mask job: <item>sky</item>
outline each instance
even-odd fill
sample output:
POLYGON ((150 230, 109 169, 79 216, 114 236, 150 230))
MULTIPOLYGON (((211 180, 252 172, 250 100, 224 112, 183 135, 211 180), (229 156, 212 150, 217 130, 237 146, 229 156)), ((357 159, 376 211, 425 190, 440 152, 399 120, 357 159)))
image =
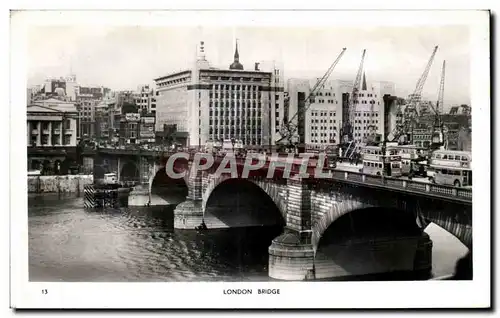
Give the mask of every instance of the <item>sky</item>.
POLYGON ((449 25, 450 26, 353 28, 349 27, 314 28, 310 27, 234 27, 218 28, 117 26, 113 27, 93 26, 56 26, 30 27, 28 34, 28 85, 41 84, 45 78, 65 76, 72 72, 77 75, 77 82, 81 85, 96 85, 108 87, 114 90, 133 89, 142 84, 154 84, 153 79, 177 71, 189 68, 196 56, 196 46, 199 41, 205 41, 206 57, 213 67, 227 68, 233 59, 235 38, 239 44, 240 61, 246 69, 253 69, 254 62, 275 60, 283 64, 285 80, 289 78, 308 78, 321 77, 345 46, 347 50, 329 79, 354 80, 361 58, 362 50, 367 49, 364 69, 368 81, 393 81, 396 86, 396 95, 405 97, 412 92, 430 57, 434 46, 439 46, 423 91, 423 97, 436 102, 438 93, 442 63, 446 59, 446 70, 444 100, 445 109, 453 104, 470 103, 470 53, 469 30, 467 26, 449 25))

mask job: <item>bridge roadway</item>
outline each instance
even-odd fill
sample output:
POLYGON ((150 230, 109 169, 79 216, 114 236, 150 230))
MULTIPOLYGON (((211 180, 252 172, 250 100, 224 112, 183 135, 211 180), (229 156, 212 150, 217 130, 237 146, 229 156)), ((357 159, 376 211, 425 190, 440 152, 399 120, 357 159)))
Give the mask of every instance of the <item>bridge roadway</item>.
MULTIPOLYGON (((432 184, 426 182, 415 180, 407 180, 403 178, 372 176, 348 169, 343 170, 340 168, 331 170, 332 175, 329 179, 357 184, 361 182, 368 185, 385 188, 395 191, 402 191, 417 195, 422 194, 441 197, 443 199, 448 199, 467 202, 472 202, 472 188, 466 188, 432 184)), ((164 167, 166 162, 170 156, 176 153, 172 151, 154 150, 135 148, 124 149, 116 148, 99 148, 95 150, 86 149, 84 155, 93 156, 98 153, 107 157, 121 156, 128 157, 128 161, 136 159, 136 157, 146 156, 155 159, 161 157, 160 162, 160 167, 164 167)), ((269 160, 266 160, 266 164, 258 170, 254 170, 250 171, 249 176, 262 176, 266 175, 269 168, 269 160)), ((244 167, 245 160, 238 156, 235 161, 237 165, 238 177, 240 177, 244 167)), ((179 159, 175 161, 175 168, 177 173, 183 172, 188 166, 179 159)), ((314 169, 316 161, 313 157, 307 171, 312 176, 308 177, 314 179, 314 169)), ((210 170, 213 174, 224 157, 218 156, 210 170)), ((279 178, 283 176, 283 167, 277 165, 274 177, 279 178)), ((298 173, 297 165, 293 165, 292 175, 298 173)), ((190 152, 190 160, 194 159, 194 152, 190 152)), ((266 153, 267 158, 271 157, 266 153)), ((279 158, 285 158, 284 155, 279 158)))
MULTIPOLYGON (((352 271, 347 271, 326 258, 320 247, 325 232, 337 222, 341 222, 343 215, 351 214, 356 215, 367 209, 395 210, 420 229, 419 235, 409 233, 405 239, 408 244, 404 248, 400 246, 398 253, 403 254, 412 251, 407 258, 407 262, 389 266, 417 270, 431 270, 432 243, 423 231, 431 221, 451 233, 472 251, 472 189, 452 187, 396 178, 374 176, 356 172, 333 170, 329 178, 299 178, 297 165, 293 168, 290 178, 283 178, 283 168, 277 167, 271 178, 267 178, 269 163, 258 169, 250 171, 248 178, 241 178, 245 163, 244 159, 235 159, 237 173, 215 173, 222 163, 228 168, 228 161, 218 157, 209 169, 193 173, 193 153, 189 159, 176 159, 173 167, 176 173, 187 172, 184 178, 188 194, 185 201, 177 205, 174 214, 174 227, 178 229, 194 229, 205 219, 208 228, 243 226, 237 219, 224 219, 211 223, 206 213, 216 189, 229 182, 236 188, 239 183, 250 183, 260 189, 262 197, 255 197, 256 201, 270 199, 276 207, 284 223, 283 234, 274 239, 269 249, 269 275, 277 279, 298 280, 308 277, 321 278, 354 274, 352 271)), ((147 181, 132 191, 129 203, 139 201, 141 205, 150 202, 152 182, 161 174, 165 174, 165 165, 171 154, 164 154, 149 162, 150 166, 147 181)), ((387 249, 386 242, 372 242, 374 251, 387 249)), ((380 225, 393 221, 382 212, 375 212, 381 215, 380 225)), ((306 171, 312 175, 315 168, 312 163, 306 171)), ((127 156, 129 161, 139 156, 127 156)))
MULTIPOLYGON (((393 177, 384 177, 366 174, 359 172, 337 169, 323 169, 322 173, 330 173, 330 177, 326 178, 315 178, 315 171, 317 162, 317 158, 312 158, 306 171, 310 176, 300 179, 314 179, 323 183, 338 182, 374 188, 383 189, 390 191, 402 192, 413 195, 422 195, 434 197, 448 201, 462 202, 466 204, 472 203, 472 188, 466 188, 434 184, 426 182, 393 177)), ((256 170, 250 170, 248 173, 249 178, 267 177, 270 166, 269 155, 264 165, 260 168, 256 170)), ((174 163, 174 171, 177 173, 187 172, 191 167, 182 159, 177 159, 174 163)), ((246 162, 244 158, 235 158, 237 176, 232 178, 241 178, 246 162)), ((271 179, 279 179, 283 178, 284 170, 284 166, 280 165, 276 165, 271 179)), ((215 173, 223 161, 223 157, 216 157, 214 163, 206 172, 211 173, 215 173)), ((300 164, 298 160, 292 163, 290 178, 299 173, 300 169, 300 164)), ((161 167, 164 167, 166 160, 163 160, 161 167)), ((226 161, 225 168, 229 167, 230 164, 226 161)), ((284 164, 284 160, 279 160, 280 164, 284 164)), ((252 165, 255 165, 257 160, 253 160, 252 165)), ((202 160, 201 165, 207 161, 202 160)), ((221 173, 225 176, 229 173, 221 173)), ((283 159, 287 157, 281 157, 278 159, 283 159)), ((192 160, 193 156, 188 160, 192 160)))

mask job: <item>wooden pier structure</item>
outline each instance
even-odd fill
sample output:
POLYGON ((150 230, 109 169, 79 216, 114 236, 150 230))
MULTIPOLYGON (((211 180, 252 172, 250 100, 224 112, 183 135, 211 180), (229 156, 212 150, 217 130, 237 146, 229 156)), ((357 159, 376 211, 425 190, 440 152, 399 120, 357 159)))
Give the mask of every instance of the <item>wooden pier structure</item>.
POLYGON ((102 208, 111 207, 113 208, 126 207, 128 206, 128 198, 130 190, 129 188, 125 188, 118 184, 94 184, 90 185, 84 185, 84 207, 88 209, 102 208))

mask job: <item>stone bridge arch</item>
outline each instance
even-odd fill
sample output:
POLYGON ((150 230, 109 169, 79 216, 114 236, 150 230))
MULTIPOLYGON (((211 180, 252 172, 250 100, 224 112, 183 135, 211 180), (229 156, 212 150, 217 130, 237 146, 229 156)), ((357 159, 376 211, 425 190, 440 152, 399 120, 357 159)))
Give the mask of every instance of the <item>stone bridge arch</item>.
MULTIPOLYGON (((152 188, 155 178, 157 178, 159 173, 165 173, 166 175, 165 167, 166 169, 166 166, 162 164, 159 164, 155 163, 151 169, 148 181, 148 185, 149 193, 151 193, 152 188)), ((188 176, 188 174, 184 174, 186 175, 182 178, 187 186, 188 183, 189 174, 188 176)))
POLYGON ((118 161, 118 173, 120 177, 120 181, 125 181, 125 178, 129 178, 131 173, 139 182, 140 171, 140 167, 138 162, 137 161, 130 158, 126 158, 128 159, 123 159, 118 161))
POLYGON ((280 181, 271 181, 270 179, 260 178, 250 178, 246 179, 238 178, 234 178, 230 175, 224 174, 220 175, 216 174, 205 174, 203 178, 202 195, 202 211, 205 213, 208 201, 211 195, 216 188, 223 183, 229 180, 240 180, 249 182, 259 187, 262 191, 266 193, 276 206, 284 220, 286 221, 287 208, 286 204, 287 192, 286 182, 280 181))
POLYGON ((171 197, 171 198, 167 201, 173 204, 177 204, 181 202, 186 198, 188 191, 188 177, 187 175, 182 178, 177 180, 170 178, 167 174, 165 170, 165 165, 155 163, 150 169, 149 177, 148 182, 148 191, 150 196, 154 194, 159 195, 164 194, 171 197), (172 195, 177 196, 173 199, 172 195))
POLYGON ((423 231, 428 223, 422 224, 417 212, 412 210, 406 210, 400 205, 389 201, 387 204, 376 204, 364 203, 348 197, 346 197, 339 201, 332 201, 327 203, 323 203, 323 207, 318 209, 319 208, 313 209, 312 213, 313 217, 312 228, 311 226, 312 233, 311 242, 316 253, 321 239, 327 230, 331 225, 342 217, 348 214, 367 209, 374 208, 393 210, 397 210, 398 212, 407 214, 408 218, 411 218, 423 231))
POLYGON ((439 226, 454 236, 470 250, 472 246, 472 230, 470 217, 471 219, 470 207, 459 203, 426 197, 412 196, 406 196, 400 193, 390 193, 371 189, 369 193, 361 187, 353 187, 342 185, 336 185, 327 190, 313 187, 311 195, 311 214, 312 224, 311 229, 312 233, 311 242, 316 252, 320 239, 331 224, 346 214, 363 209, 372 208, 380 208, 400 211, 413 218, 422 231, 432 222, 439 226))

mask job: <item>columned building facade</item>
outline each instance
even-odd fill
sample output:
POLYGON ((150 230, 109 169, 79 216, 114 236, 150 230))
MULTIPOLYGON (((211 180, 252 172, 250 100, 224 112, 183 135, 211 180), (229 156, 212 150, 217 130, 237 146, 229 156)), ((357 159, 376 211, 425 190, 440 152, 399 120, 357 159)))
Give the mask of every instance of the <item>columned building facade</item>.
POLYGON ((66 174, 71 164, 76 164, 77 127, 78 113, 73 105, 65 105, 61 107, 55 104, 51 107, 43 105, 29 105, 27 108, 27 139, 28 161, 27 166, 28 170, 40 170, 45 174, 57 174, 62 171, 66 174))

